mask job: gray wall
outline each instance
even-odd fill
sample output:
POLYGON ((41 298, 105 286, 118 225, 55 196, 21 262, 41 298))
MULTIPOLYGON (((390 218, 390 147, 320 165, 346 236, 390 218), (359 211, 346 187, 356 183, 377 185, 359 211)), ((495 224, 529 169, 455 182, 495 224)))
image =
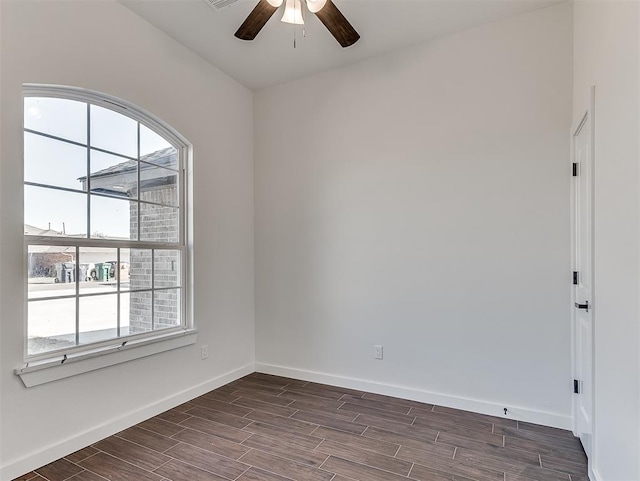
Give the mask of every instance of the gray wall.
POLYGON ((1 90, 0 145, 0 264, 4 273, 0 278, 0 393, 0 479, 11 479, 178 403, 252 369, 254 357, 253 252, 253 208, 252 93, 115 1, 87 2, 63 1, 45 2, 0 1, 1 90), (23 298, 23 277, 22 146, 22 86, 26 82, 71 85, 104 92, 136 104, 172 126, 193 144, 193 274, 195 323, 199 331, 197 344, 27 389, 12 370, 22 366, 25 306, 18 300, 23 298), (199 348, 205 343, 209 348, 209 359, 201 361, 199 348))
POLYGON ((353 385, 503 415, 503 406, 519 417, 570 428, 571 403, 570 384, 569 128, 571 123, 572 23, 570 4, 563 4, 463 32, 347 67, 257 92, 255 104, 257 364, 261 370, 353 385), (385 360, 373 360, 373 344, 384 345, 385 360))

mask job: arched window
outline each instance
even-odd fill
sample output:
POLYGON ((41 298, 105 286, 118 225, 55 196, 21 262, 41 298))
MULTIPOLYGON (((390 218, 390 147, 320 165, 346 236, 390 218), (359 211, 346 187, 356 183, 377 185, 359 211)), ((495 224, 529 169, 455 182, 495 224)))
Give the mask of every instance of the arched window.
POLYGON ((29 85, 24 87, 24 222, 27 290, 27 324, 26 361, 62 357, 62 361, 104 349, 124 347, 189 330, 188 307, 187 204, 186 161, 189 144, 170 127, 132 105, 104 94, 68 87, 29 85))

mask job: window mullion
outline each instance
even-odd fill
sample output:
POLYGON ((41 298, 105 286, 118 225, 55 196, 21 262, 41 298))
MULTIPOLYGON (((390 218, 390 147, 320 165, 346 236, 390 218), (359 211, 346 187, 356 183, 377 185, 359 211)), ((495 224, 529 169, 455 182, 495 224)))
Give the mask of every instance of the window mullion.
POLYGON ((140 165, 140 124, 138 121, 137 126, 137 158, 138 156, 136 167, 137 165, 137 186, 136 184, 137 194, 136 198, 137 206, 136 212, 137 218, 137 223, 136 221, 137 231, 137 235, 136 239, 139 240, 141 239, 141 204, 140 200, 141 194, 141 186, 140 182, 141 178, 140 165))
POLYGON ((52 185, 28 181, 24 181, 24 185, 28 186, 41 188, 53 190, 57 191, 73 193, 82 194, 86 194, 86 191, 71 188, 52 185))
POLYGON ((24 128, 24 132, 54 140, 68 144, 77 146, 81 147, 85 147, 86 145, 82 143, 67 139, 61 137, 27 128, 24 128))
POLYGON ((87 180, 86 184, 87 208, 86 216, 87 218, 87 238, 91 238, 91 194, 90 196, 91 188, 91 151, 90 147, 91 143, 91 122, 90 105, 91 104, 87 103, 87 180))
MULTIPOLYGON (((56 296, 38 297, 30 298, 29 297, 28 302, 40 302, 56 300, 75 299, 79 296, 78 295, 74 293, 74 294, 65 295, 61 296, 56 296)), ((82 295, 79 297, 85 297, 89 295, 84 294, 86 295, 82 295)), ((100 294, 93 294, 96 295, 102 295, 100 294)))
POLYGON ((154 331, 155 329, 155 312, 154 314, 155 306, 155 249, 152 249, 151 254, 151 330, 154 331))
POLYGON ((121 336, 121 274, 121 250, 119 247, 117 250, 116 268, 117 296, 117 337, 120 338, 121 336))
MULTIPOLYGON (((87 163, 86 176, 86 203, 87 239, 91 239, 91 198, 90 194, 91 190, 91 154, 90 150, 91 140, 91 111, 90 104, 87 102, 87 122, 86 120, 87 136, 86 159, 87 163)), ((80 332, 80 315, 79 278, 76 276, 76 346, 80 344, 79 340, 80 332)), ((76 263, 79 271, 79 264, 80 258, 79 254, 80 250, 80 246, 76 244, 76 263)))
POLYGON ((38 236, 25 236, 24 240, 26 245, 40 245, 63 246, 98 247, 145 249, 159 249, 178 250, 184 247, 182 244, 174 243, 152 242, 154 241, 140 242, 125 240, 114 240, 94 239, 74 238, 58 236, 54 237, 38 236))
POLYGON ((179 190, 178 195, 178 202, 181 207, 179 210, 179 240, 181 244, 185 243, 186 237, 186 213, 184 207, 186 204, 186 197, 185 199, 186 189, 185 187, 186 179, 184 161, 184 149, 178 149, 179 175, 176 185, 179 190))
POLYGON ((80 305, 79 288, 80 290, 79 281, 79 261, 80 247, 76 245, 75 254, 75 261, 76 266, 75 273, 75 288, 76 292, 75 301, 75 345, 77 346, 81 343, 79 342, 80 328, 80 305))

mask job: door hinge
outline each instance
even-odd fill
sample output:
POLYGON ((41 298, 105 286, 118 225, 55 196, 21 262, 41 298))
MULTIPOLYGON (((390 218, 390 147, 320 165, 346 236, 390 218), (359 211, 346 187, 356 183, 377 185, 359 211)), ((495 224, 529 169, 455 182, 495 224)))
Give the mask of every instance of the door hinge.
POLYGON ((573 285, 578 285, 578 273, 577 271, 573 271, 573 285))
POLYGON ((574 303, 576 309, 580 309, 584 310, 588 312, 589 310, 589 302, 587 301, 586 300, 584 304, 581 304, 577 302, 574 303))
POLYGON ((579 381, 575 379, 573 381, 573 391, 575 394, 579 394, 579 381))
POLYGON ((578 176, 578 163, 573 163, 572 166, 572 176, 574 177, 578 176))

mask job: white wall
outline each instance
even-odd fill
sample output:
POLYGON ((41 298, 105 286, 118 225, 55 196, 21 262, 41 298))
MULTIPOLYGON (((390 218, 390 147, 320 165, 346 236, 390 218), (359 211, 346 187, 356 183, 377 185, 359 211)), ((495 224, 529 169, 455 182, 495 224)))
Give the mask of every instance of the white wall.
POLYGON ((640 76, 638 72, 640 51, 640 4, 635 1, 579 1, 574 2, 574 50, 574 119, 588 107, 590 86, 596 85, 595 190, 595 297, 594 301, 595 345, 595 446, 591 462, 597 479, 611 481, 640 481, 640 384, 639 373, 640 333, 639 325, 640 255, 639 137, 640 76))
POLYGON ((255 97, 256 259, 256 357, 258 370, 356 386, 498 414, 507 406, 511 415, 570 428, 570 394, 569 129, 571 120, 572 24, 570 4, 562 4, 329 72, 259 91, 255 97), (373 344, 384 344, 384 361, 373 361, 373 344))
POLYGON ((0 297, 1 353, 0 385, 2 403, 1 410, 0 479, 10 479, 164 409, 186 397, 198 394, 253 368, 254 350, 253 260, 253 208, 252 93, 114 1, 64 2, 1 1, 1 173, 0 297), (67 84, 105 92, 136 104, 164 120, 186 137, 194 146, 195 286, 195 321, 200 332, 197 345, 184 348, 29 389, 12 372, 21 365, 23 336, 22 235, 22 102, 21 86, 23 82, 67 84), (199 345, 209 344, 209 359, 201 362, 199 345))

